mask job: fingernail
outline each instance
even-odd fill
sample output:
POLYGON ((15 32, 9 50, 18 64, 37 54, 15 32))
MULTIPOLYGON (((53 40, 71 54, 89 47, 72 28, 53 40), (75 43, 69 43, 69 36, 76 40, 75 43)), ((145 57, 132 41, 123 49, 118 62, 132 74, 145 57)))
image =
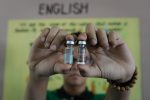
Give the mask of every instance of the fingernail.
POLYGON ((98 42, 94 39, 91 40, 92 44, 92 45, 96 45, 97 43, 98 42))
POLYGON ((49 42, 46 42, 45 45, 46 48, 48 48, 50 44, 49 42))
POLYGON ((53 45, 51 46, 50 47, 51 50, 56 50, 56 45, 53 45))

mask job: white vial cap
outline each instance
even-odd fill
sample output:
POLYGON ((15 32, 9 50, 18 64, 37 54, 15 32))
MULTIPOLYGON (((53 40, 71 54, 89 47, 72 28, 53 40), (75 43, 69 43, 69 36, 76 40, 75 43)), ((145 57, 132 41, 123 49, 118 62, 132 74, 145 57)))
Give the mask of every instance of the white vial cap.
POLYGON ((86 41, 78 41, 78 44, 81 44, 86 45, 86 41))
POLYGON ((74 45, 74 41, 70 40, 68 40, 67 39, 66 44, 70 44, 74 45))
POLYGON ((87 64, 84 62, 77 62, 77 64, 87 64))

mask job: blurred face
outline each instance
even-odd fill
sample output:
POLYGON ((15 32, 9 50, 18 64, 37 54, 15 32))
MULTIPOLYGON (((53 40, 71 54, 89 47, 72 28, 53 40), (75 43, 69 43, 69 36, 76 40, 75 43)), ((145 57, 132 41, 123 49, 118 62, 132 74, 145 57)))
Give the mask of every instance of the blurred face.
POLYGON ((71 71, 66 74, 64 74, 64 84, 72 86, 80 86, 85 84, 86 82, 86 78, 81 76, 77 68, 77 66, 78 65, 74 64, 71 69, 71 71))
POLYGON ((74 48, 74 59, 73 64, 70 71, 66 74, 64 74, 64 84, 72 86, 80 86, 86 84, 86 78, 81 76, 77 66, 77 60, 78 50, 77 46, 75 47, 74 48))

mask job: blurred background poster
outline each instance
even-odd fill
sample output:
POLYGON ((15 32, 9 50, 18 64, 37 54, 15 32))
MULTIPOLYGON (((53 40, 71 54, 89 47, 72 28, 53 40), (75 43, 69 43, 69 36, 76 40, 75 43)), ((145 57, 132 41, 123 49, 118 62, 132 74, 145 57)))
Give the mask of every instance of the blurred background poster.
MULTIPOLYGON (((132 90, 131 97, 130 95, 130 100, 141 100, 141 75, 140 44, 139 19, 135 18, 105 18, 107 19, 98 18, 82 19, 84 18, 78 19, 74 18, 64 19, 60 19, 36 19, 12 20, 8 20, 7 35, 5 60, 3 86, 4 86, 3 91, 3 100, 23 100, 27 83, 29 71, 28 72, 28 67, 26 63, 28 56, 30 48, 32 44, 36 37, 40 34, 42 29, 46 27, 57 26, 63 29, 65 29, 69 32, 73 32, 80 31, 84 32, 85 30, 85 25, 88 23, 94 23, 98 28, 102 28, 106 30, 112 30, 118 32, 126 43, 127 43, 132 52, 136 62, 136 64, 139 70, 139 76, 137 83, 132 90)), ((107 89, 108 85, 107 81, 103 79, 95 78, 89 78, 87 82, 87 85, 88 89, 97 94, 100 93, 105 93, 107 89)), ((60 87, 63 83, 63 77, 60 75, 54 75, 49 78, 49 82, 48 89, 50 90, 54 90, 60 87)))

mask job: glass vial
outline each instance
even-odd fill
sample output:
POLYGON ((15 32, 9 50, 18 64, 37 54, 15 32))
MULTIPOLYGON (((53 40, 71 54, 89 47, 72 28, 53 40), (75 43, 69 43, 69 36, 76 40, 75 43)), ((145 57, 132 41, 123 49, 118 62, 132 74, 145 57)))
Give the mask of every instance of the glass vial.
POLYGON ((85 64, 86 62, 86 41, 78 41, 79 48, 78 49, 78 60, 77 64, 85 64))
POLYGON ((65 64, 72 64, 73 62, 73 49, 74 41, 72 40, 67 40, 66 42, 66 46, 65 51, 64 60, 65 64))

